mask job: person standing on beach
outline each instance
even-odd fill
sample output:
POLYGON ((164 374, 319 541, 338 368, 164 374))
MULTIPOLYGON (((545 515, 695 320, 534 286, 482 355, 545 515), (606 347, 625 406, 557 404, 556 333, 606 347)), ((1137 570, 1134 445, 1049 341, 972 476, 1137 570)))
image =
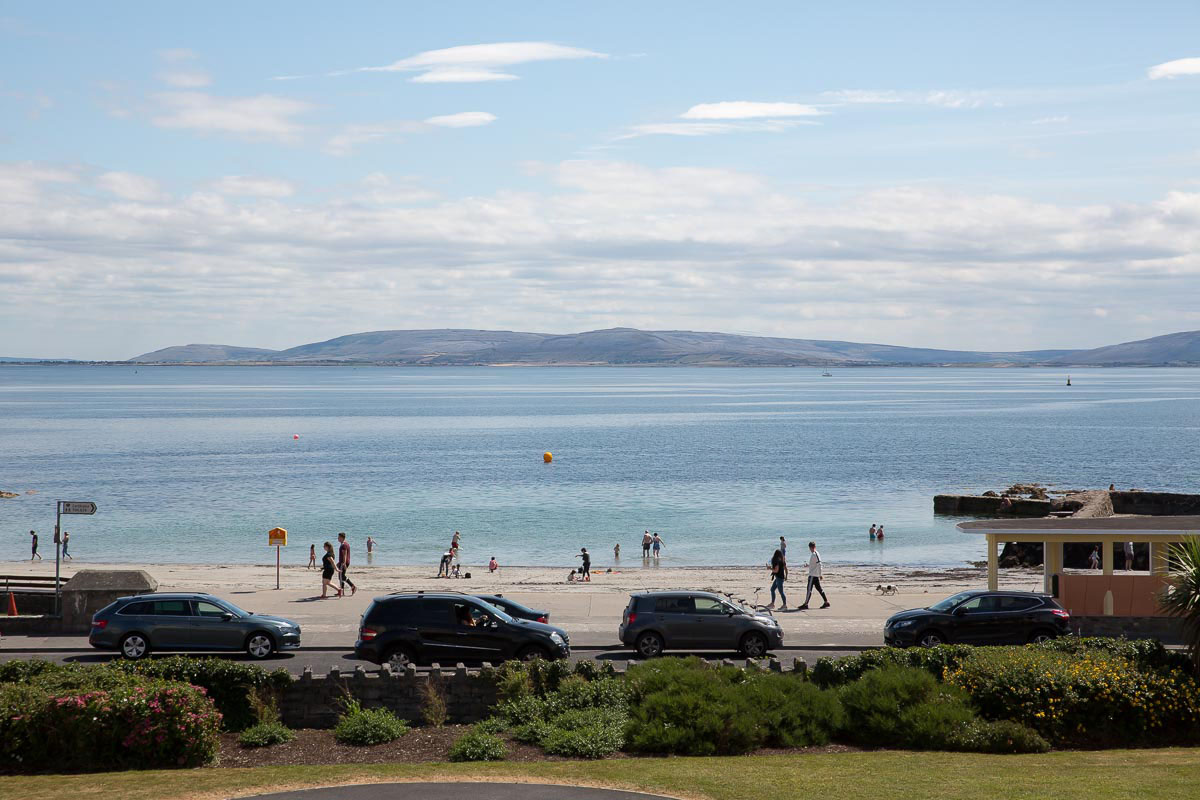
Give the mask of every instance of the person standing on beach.
POLYGON ((344 592, 345 586, 350 585, 352 596, 356 593, 356 585, 349 579, 347 575, 350 564, 350 547, 346 539, 346 535, 343 531, 338 534, 339 547, 338 566, 340 584, 341 590, 338 596, 343 596, 344 592))
POLYGON ((653 556, 656 560, 659 558, 662 545, 666 543, 657 532, 653 535, 652 542, 653 556))
POLYGON ((831 607, 821 585, 822 569, 822 564, 819 552, 817 550, 815 542, 809 542, 810 557, 807 590, 805 602, 797 610, 807 610, 814 587, 823 599, 822 609, 831 607))
POLYGON ((781 600, 781 610, 786 609, 786 595, 784 591, 784 586, 787 576, 786 556, 781 549, 777 549, 774 553, 770 562, 771 576, 770 590, 771 594, 771 600, 767 608, 772 610, 775 606, 775 597, 777 590, 781 600))
POLYGON ((310 556, 307 568, 312 569, 317 569, 316 558, 315 544, 310 544, 310 556))
POLYGON ((42 556, 38 552, 38 537, 35 530, 30 530, 32 551, 31 560, 41 560, 42 556))
POLYGON ((590 569, 591 559, 590 555, 585 547, 582 546, 580 554, 576 556, 582 558, 582 564, 579 573, 579 580, 584 581, 590 581, 590 569))
POLYGON ((785 537, 780 536, 780 544, 779 548, 780 552, 786 560, 786 555, 787 545, 785 537))
POLYGON ((642 541, 642 548, 643 558, 649 558, 650 554, 650 550, 653 538, 648 529, 644 534, 642 541))
POLYGON ((335 561, 333 553, 333 545, 328 541, 323 544, 324 551, 321 568, 322 580, 322 591, 321 598, 326 598, 330 589, 335 590, 337 598, 343 595, 342 590, 332 586, 332 581, 335 571, 335 561))
POLYGON ((452 557, 452 551, 447 550, 442 556, 439 566, 438 578, 449 577, 450 568, 450 564, 452 557))
POLYGON ((70 535, 68 531, 63 531, 61 543, 62 545, 62 554, 63 558, 73 560, 73 557, 68 553, 70 535))
POLYGON ((616 543, 614 546, 614 560, 619 562, 620 556, 620 544, 616 543))

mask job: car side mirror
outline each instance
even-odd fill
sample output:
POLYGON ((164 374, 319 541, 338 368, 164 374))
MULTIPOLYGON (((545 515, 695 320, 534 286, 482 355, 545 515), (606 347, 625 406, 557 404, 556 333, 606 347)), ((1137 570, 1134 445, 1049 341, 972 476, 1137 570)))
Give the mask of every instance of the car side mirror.
POLYGON ((229 612, 225 612, 222 616, 223 621, 228 622, 232 621, 234 619, 234 615, 229 612))

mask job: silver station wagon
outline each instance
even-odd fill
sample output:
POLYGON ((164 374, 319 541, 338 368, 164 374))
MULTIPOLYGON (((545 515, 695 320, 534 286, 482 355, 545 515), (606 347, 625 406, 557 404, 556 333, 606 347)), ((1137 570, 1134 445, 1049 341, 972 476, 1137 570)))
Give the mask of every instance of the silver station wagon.
POLYGON ((117 650, 127 659, 141 659, 153 651, 244 651, 254 659, 264 659, 280 650, 300 648, 301 629, 297 623, 284 618, 247 612, 224 600, 208 594, 194 593, 152 593, 120 598, 93 615, 89 643, 97 649, 117 650))

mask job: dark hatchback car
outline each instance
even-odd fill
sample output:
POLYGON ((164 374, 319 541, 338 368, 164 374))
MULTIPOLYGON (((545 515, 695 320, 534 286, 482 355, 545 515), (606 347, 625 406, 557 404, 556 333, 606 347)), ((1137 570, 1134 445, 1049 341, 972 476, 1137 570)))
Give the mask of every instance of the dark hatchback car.
POLYGON ((904 647, 914 645, 929 647, 944 643, 985 644, 1019 644, 1044 641, 1069 634, 1069 614, 1048 596, 1027 592, 978 590, 958 593, 926 608, 903 611, 892 616, 886 621, 884 636, 887 645, 904 647))
POLYGON ((634 647, 642 658, 656 657, 667 650, 701 651, 735 650, 749 657, 758 658, 783 645, 783 633, 777 621, 771 616, 754 612, 718 594, 698 591, 677 592, 645 592, 631 595, 618 632, 620 640, 626 645, 634 647))
POLYGON ((171 651, 244 651, 253 658, 264 659, 279 650, 300 648, 301 630, 297 623, 284 618, 247 612, 226 601, 207 594, 154 593, 120 598, 93 615, 89 643, 95 648, 119 651, 126 659, 140 659, 154 650, 171 651))
POLYGON ((497 662, 513 659, 529 660, 540 657, 548 660, 568 657, 570 653, 569 638, 565 630, 545 624, 513 617, 501 609, 474 596, 450 593, 430 593, 416 592, 377 597, 364 613, 355 650, 355 657, 379 664, 388 663, 393 670, 403 669, 407 664, 474 662, 497 662))
POLYGON ((501 609, 514 618, 543 623, 549 623, 550 612, 532 609, 520 603, 500 595, 474 595, 479 599, 501 609))

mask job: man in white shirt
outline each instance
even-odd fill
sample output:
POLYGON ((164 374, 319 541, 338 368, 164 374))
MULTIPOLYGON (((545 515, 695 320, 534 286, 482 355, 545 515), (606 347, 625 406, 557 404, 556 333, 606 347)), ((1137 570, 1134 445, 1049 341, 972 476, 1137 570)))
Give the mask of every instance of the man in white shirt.
POLYGON ((821 585, 822 569, 820 555, 816 548, 815 542, 809 542, 810 555, 807 591, 805 602, 797 610, 807 610, 814 587, 823 599, 822 609, 831 607, 821 585))

